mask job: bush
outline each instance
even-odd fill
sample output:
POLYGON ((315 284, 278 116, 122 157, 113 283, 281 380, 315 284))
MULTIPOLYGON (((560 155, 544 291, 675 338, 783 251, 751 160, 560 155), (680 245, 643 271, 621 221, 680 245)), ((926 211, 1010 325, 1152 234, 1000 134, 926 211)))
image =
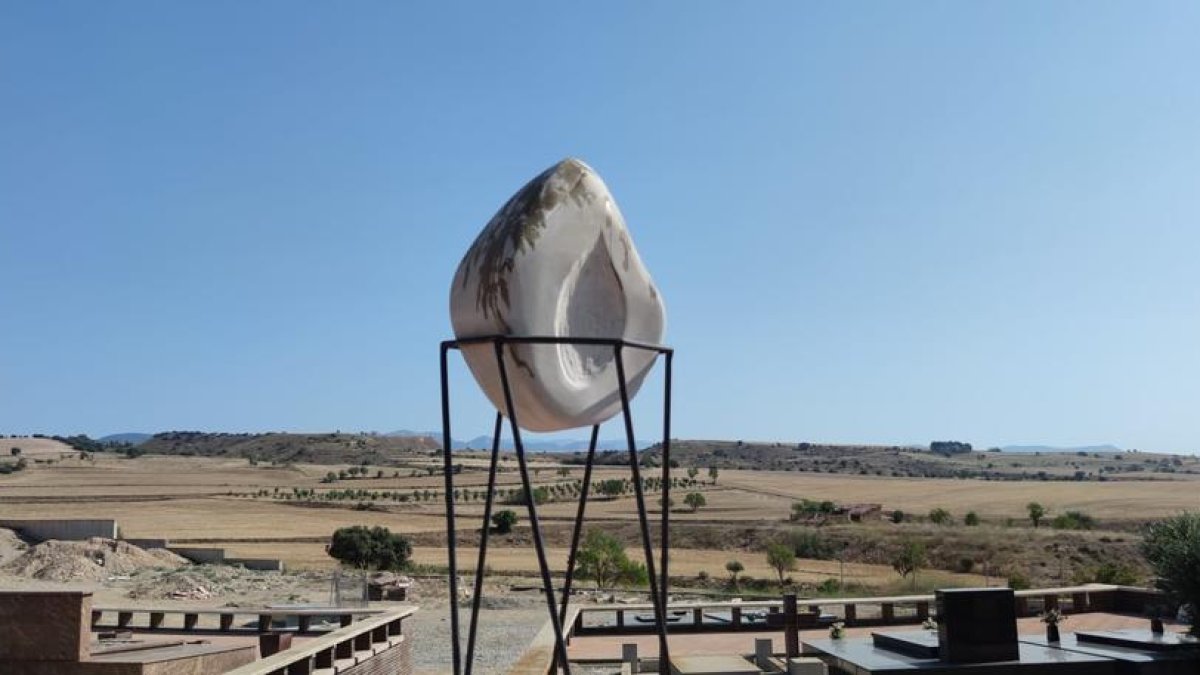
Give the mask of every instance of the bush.
POLYGON ((948 524, 952 524, 952 516, 946 509, 938 507, 930 511, 928 518, 932 523, 940 525, 948 524))
POLYGON ((1155 585, 1177 603, 1191 605, 1191 633, 1196 636, 1200 631, 1200 553, 1200 512, 1186 512, 1149 526, 1145 534, 1142 545, 1142 552, 1154 569, 1157 576, 1155 585))
POLYGON ((964 524, 967 526, 976 526, 980 524, 980 519, 977 514, 973 511, 966 513, 964 520, 964 524))
MULTIPOLYGON (((504 503, 514 505, 528 505, 528 498, 525 489, 521 488, 510 493, 504 503)), ((539 505, 549 501, 550 497, 549 490, 544 486, 536 486, 533 491, 534 504, 539 505)))
POLYGON ((787 543, 793 550, 796 557, 811 559, 829 559, 833 557, 832 548, 824 538, 817 532, 806 529, 790 533, 787 539, 787 543))
POLYGON ((491 520, 495 532, 501 534, 506 534, 511 532, 513 527, 518 521, 518 516, 514 511, 506 509, 492 515, 491 520))
POLYGON ((816 586, 817 593, 824 595, 832 595, 841 591, 841 585, 838 579, 832 578, 828 578, 816 586))
POLYGON ((399 534, 393 534, 387 528, 379 527, 354 526, 341 528, 334 532, 327 553, 342 563, 365 569, 396 570, 407 567, 412 550, 411 544, 408 539, 399 534))
POLYGON ((1031 584, 1027 575, 1018 570, 1013 570, 1008 574, 1007 579, 1008 586, 1014 590, 1024 590, 1030 588, 1031 584))
POLYGON ((974 568, 975 562, 973 559, 964 557, 959 559, 956 565, 956 571, 960 573, 970 573, 974 568))
POLYGON ((1081 530, 1093 529, 1095 523, 1094 518, 1087 514, 1079 511, 1067 511, 1067 512, 1054 518, 1051 522, 1051 526, 1056 529, 1081 530))
POLYGON ((1112 562, 1105 562, 1096 567, 1076 574, 1074 580, 1076 584, 1093 583, 1099 583, 1119 585, 1138 585, 1141 581, 1140 575, 1136 569, 1128 565, 1112 562))
POLYGON ((902 510, 896 509, 891 514, 891 522, 898 524, 902 523, 904 521, 905 515, 902 510))

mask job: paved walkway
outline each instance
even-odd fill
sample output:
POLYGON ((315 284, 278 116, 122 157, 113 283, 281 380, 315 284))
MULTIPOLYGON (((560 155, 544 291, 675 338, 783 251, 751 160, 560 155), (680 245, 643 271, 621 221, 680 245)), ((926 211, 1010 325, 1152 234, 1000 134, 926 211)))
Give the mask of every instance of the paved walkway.
MULTIPOLYGON (((672 635, 668 638, 671 655, 753 654, 755 639, 772 638, 774 653, 781 653, 785 650, 782 630, 772 631, 726 633, 714 632, 672 635)), ((626 636, 579 636, 572 638, 569 648, 571 661, 620 661, 622 644, 637 643, 639 658, 655 658, 658 653, 657 634, 641 634, 626 636)), ((1109 630, 1129 628, 1148 628, 1150 622, 1143 616, 1098 612, 1070 615, 1060 628, 1064 632, 1079 630, 1109 630)), ((869 636, 872 632, 904 630, 913 630, 917 625, 902 626, 847 628, 847 636, 860 637, 869 636)), ((1018 619, 1018 632, 1023 635, 1044 633, 1044 626, 1036 616, 1018 619)), ((828 629, 800 630, 800 640, 807 638, 828 637, 828 629)), ((1166 622, 1167 630, 1185 630, 1186 626, 1166 622)))

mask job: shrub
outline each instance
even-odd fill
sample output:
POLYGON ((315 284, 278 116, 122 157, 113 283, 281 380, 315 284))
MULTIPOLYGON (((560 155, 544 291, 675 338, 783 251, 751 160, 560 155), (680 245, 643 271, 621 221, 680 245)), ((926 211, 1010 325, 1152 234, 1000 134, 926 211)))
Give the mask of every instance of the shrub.
POLYGON ((353 526, 340 528, 334 532, 327 550, 328 554, 343 563, 366 569, 395 570, 402 569, 407 566, 412 550, 410 541, 401 535, 392 533, 386 528, 380 527, 353 526))
POLYGON ((1094 518, 1087 514, 1079 511, 1067 511, 1067 512, 1054 518, 1051 522, 1051 526, 1056 529, 1082 530, 1091 529, 1095 526, 1094 518))
POLYGON ((1194 636, 1200 633, 1200 512, 1186 512, 1150 525, 1145 534, 1142 545, 1142 552, 1153 568, 1157 576, 1155 585, 1177 603, 1191 605, 1191 632, 1194 636))
POLYGON ((939 507, 930 511, 928 518, 932 523, 940 525, 951 524, 953 519, 949 511, 939 507))
POLYGON ((960 573, 970 573, 974 568, 975 562, 973 559, 964 557, 959 559, 956 565, 956 571, 960 573))
POLYGON ((966 513, 964 520, 964 524, 967 526, 976 526, 980 524, 980 519, 977 514, 973 511, 966 513))
POLYGON ((1008 586, 1014 590, 1024 590, 1030 588, 1031 584, 1027 575, 1018 570, 1012 570, 1007 576, 1007 580, 1008 586))
POLYGON ((1110 561, 1103 563, 1096 567, 1081 572, 1075 575, 1074 580, 1076 584, 1091 583, 1099 583, 1119 585, 1138 585, 1141 581, 1140 575, 1136 569, 1128 565, 1110 561))
POLYGON ((738 579, 738 574, 744 571, 744 565, 739 561, 737 559, 728 561, 725 565, 725 569, 731 574, 731 585, 736 587, 738 579))
POLYGON ((899 524, 904 521, 905 515, 902 510, 896 509, 891 514, 891 521, 894 523, 899 524))
POLYGON ((506 534, 512 531, 513 526, 517 523, 518 517, 514 511, 505 509, 498 512, 492 515, 491 520, 495 532, 502 534, 506 534))
POLYGON ((703 494, 699 492, 691 492, 686 495, 684 499, 684 503, 691 508, 694 513, 700 508, 706 505, 706 500, 703 494))
POLYGON ((837 578, 828 578, 816 586, 817 592, 824 595, 833 595, 841 591, 841 585, 837 578))
POLYGON ((829 559, 833 556, 832 548, 820 534, 810 529, 799 530, 788 535, 787 542, 791 547, 796 557, 812 559, 829 559))

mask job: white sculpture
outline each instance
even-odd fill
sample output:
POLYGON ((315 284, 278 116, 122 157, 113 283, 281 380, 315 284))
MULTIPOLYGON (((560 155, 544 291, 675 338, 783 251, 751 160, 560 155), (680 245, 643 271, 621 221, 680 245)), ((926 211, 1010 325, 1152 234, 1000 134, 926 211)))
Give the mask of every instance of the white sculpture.
MULTIPOLYGON (((617 205, 600 177, 585 163, 568 157, 536 177, 513 196, 488 223, 460 263, 451 288, 450 308, 454 333, 459 339, 492 335, 614 338, 658 344, 664 332, 665 314, 661 298, 633 245, 617 205)), ((519 425, 527 430, 545 432, 599 424, 621 411, 613 347, 600 345, 506 345, 505 365, 519 425)), ((507 411, 492 343, 462 347, 465 360, 481 388, 498 410, 507 411)), ((631 400, 654 363, 655 352, 627 347, 622 356, 631 400)))

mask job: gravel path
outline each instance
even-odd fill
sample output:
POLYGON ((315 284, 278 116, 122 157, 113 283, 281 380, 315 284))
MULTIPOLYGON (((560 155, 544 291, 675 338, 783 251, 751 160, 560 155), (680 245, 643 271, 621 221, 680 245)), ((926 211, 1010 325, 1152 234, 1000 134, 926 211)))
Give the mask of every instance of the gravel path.
MULTIPOLYGON (((539 594, 521 594, 499 598, 500 602, 489 603, 485 596, 485 607, 480 612, 475 664, 471 672, 485 675, 503 673, 523 653, 547 619, 547 610, 539 594)), ((430 606, 422 603, 421 610, 403 624, 405 633, 413 635, 412 651, 415 675, 443 675, 450 671, 452 641, 448 605, 430 606)), ((470 613, 469 605, 460 606, 460 615, 464 656, 467 627, 470 613)))

